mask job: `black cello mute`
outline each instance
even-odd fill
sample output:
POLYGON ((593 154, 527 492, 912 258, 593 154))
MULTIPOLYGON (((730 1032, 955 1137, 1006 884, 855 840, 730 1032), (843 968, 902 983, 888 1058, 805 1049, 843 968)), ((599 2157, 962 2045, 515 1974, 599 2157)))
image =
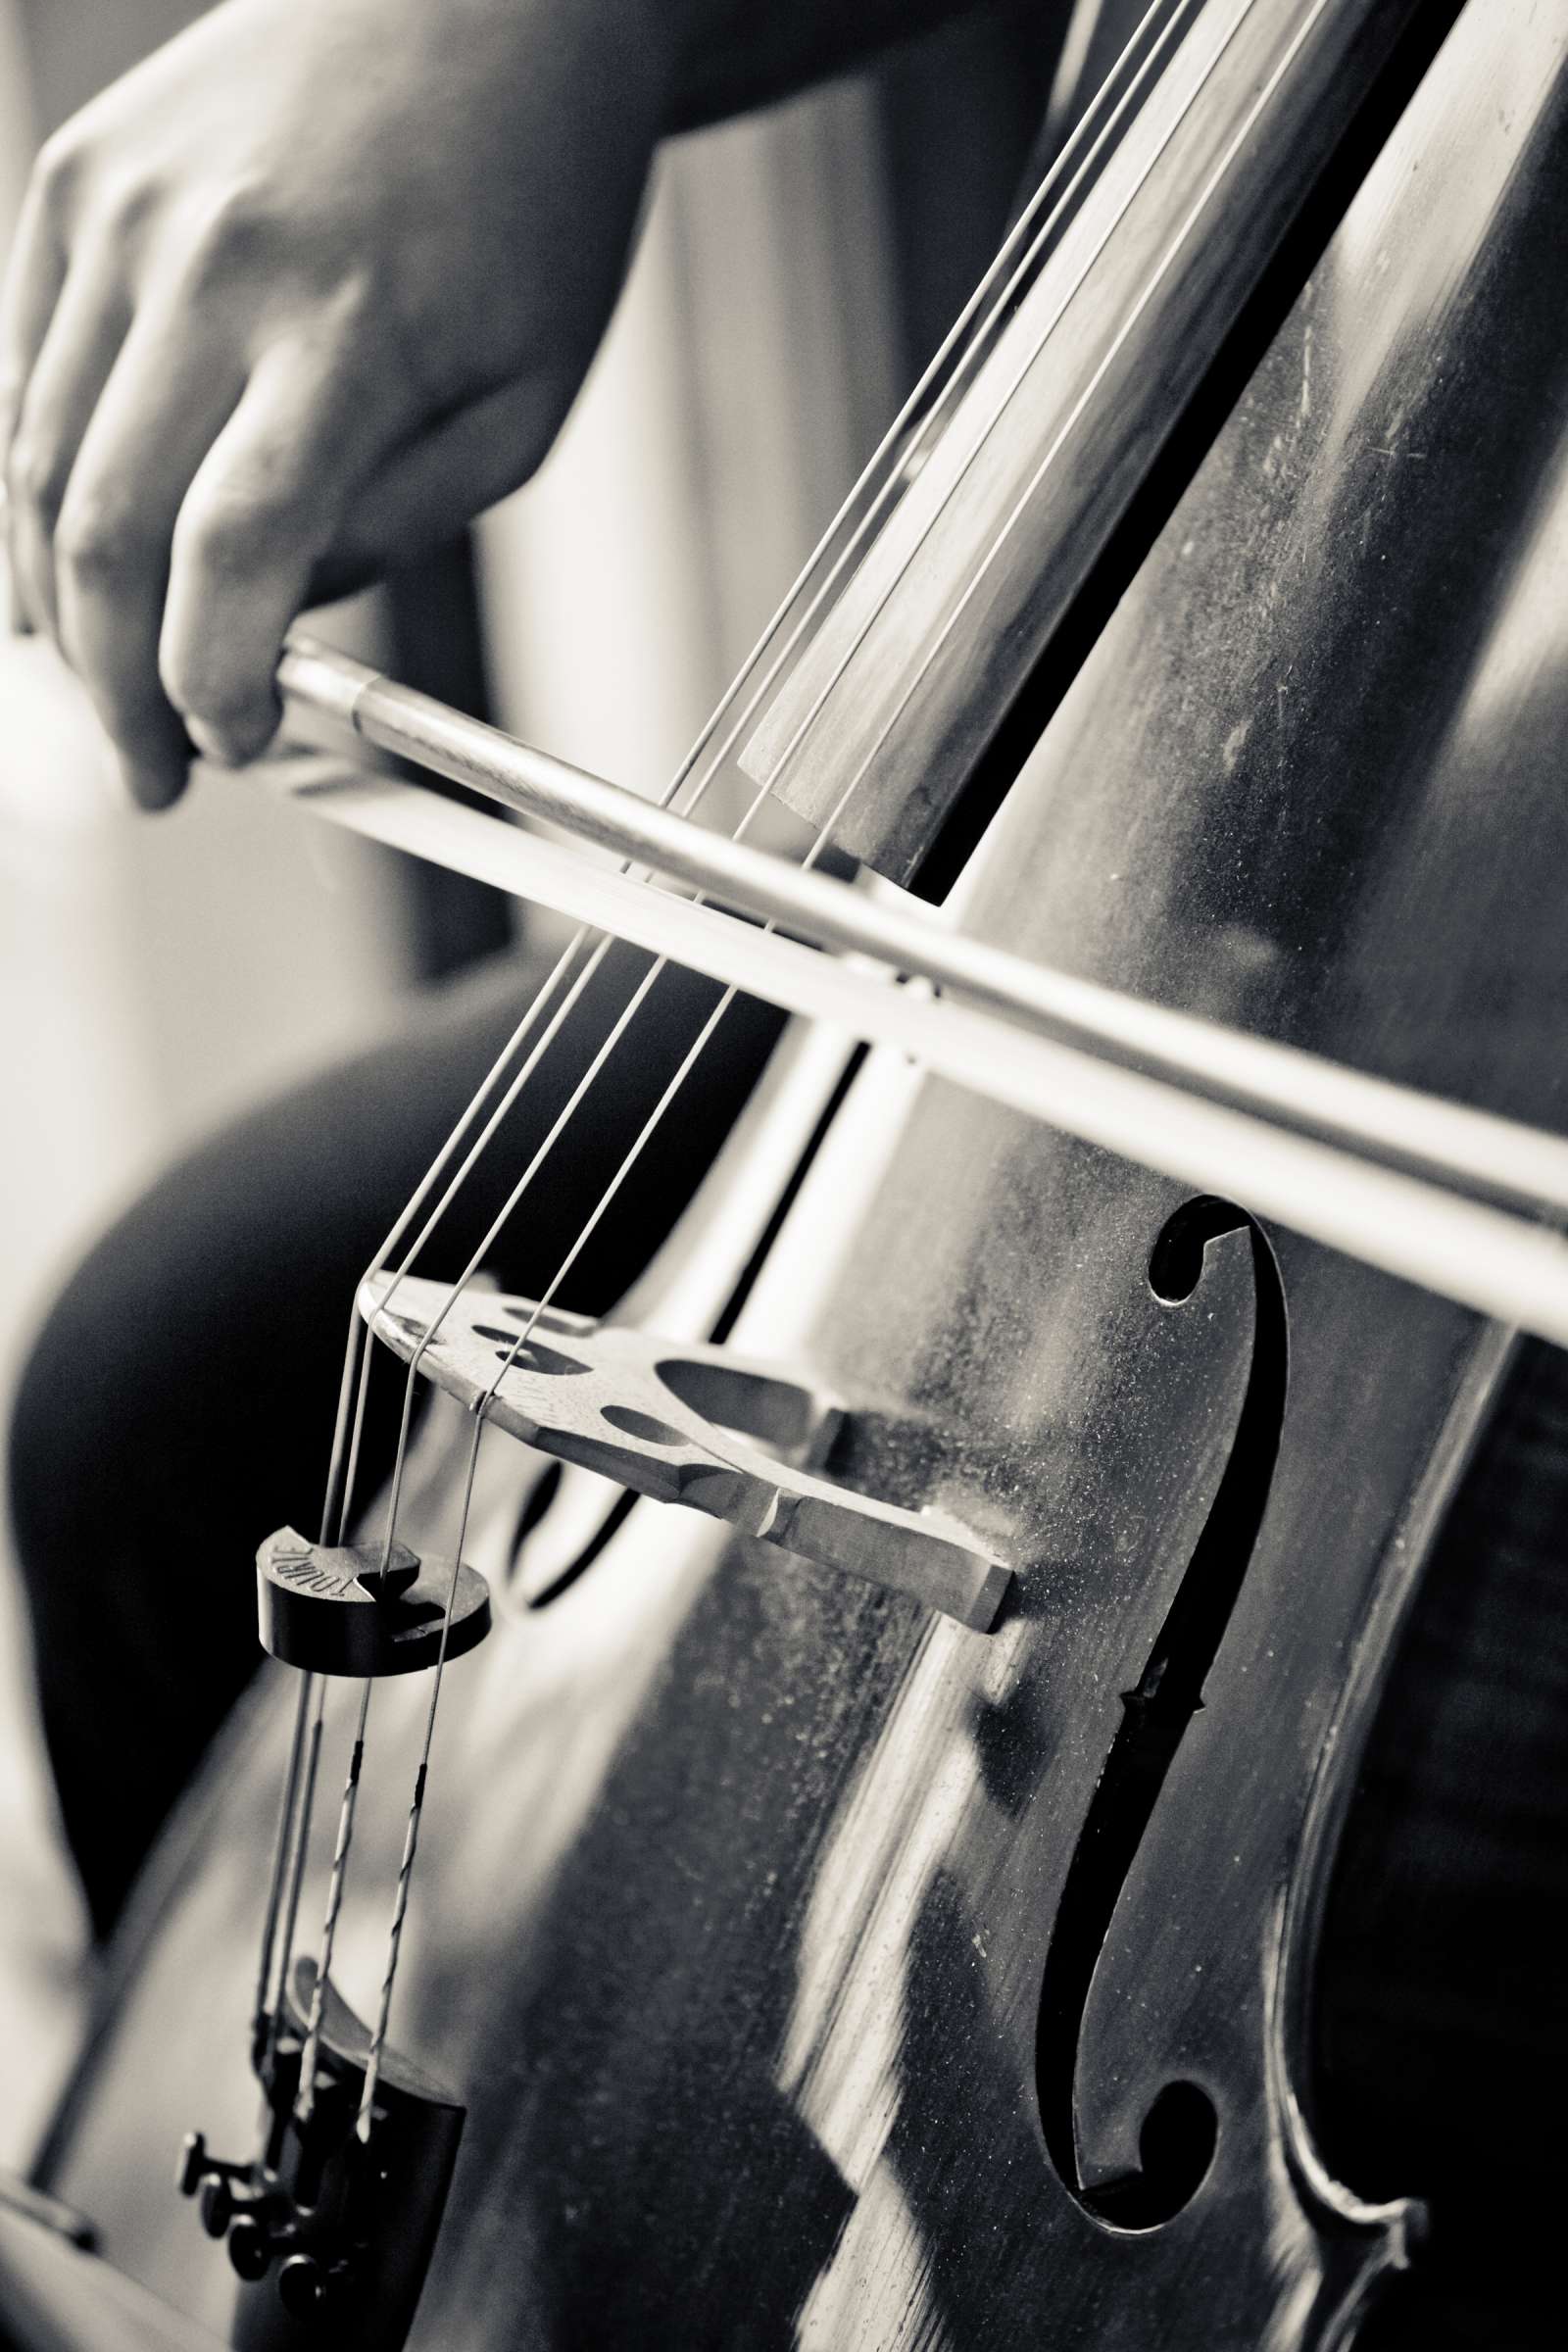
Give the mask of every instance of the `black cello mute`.
POLYGON ((312 1544, 287 1526, 267 1539, 257 1554, 259 1634, 263 1646, 285 1663, 310 1673, 368 1679, 415 1672, 464 1655, 484 1639, 492 1623, 487 1582, 470 1566, 437 1558, 422 1558, 401 1543, 330 1546, 312 1544))

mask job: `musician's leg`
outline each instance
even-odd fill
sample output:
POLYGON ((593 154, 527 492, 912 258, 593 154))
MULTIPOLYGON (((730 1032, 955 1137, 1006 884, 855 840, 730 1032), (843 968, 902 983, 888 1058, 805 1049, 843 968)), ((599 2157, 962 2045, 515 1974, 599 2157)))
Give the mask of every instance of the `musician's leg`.
MULTIPOLYGON (((259 1539, 284 1520, 313 1529, 319 1505, 353 1285, 519 1015, 530 985, 527 965, 509 958, 421 1001, 396 1040, 255 1111, 179 1162, 97 1244, 57 1303, 26 1365, 14 1415, 11 1454, 13 1513, 32 1619, 42 1715, 65 1823, 100 1933, 112 1922, 150 1838, 256 1662, 252 1554, 259 1539)), ((704 1148, 728 1125, 773 1032, 772 1016, 737 1007, 693 1096, 575 1275, 570 1302, 600 1308, 631 1278, 700 1174, 704 1148)), ((633 1117, 712 1001, 712 986, 671 974, 624 1070, 612 1068, 564 1152, 533 1192, 520 1245, 502 1269, 518 1287, 545 1281, 633 1117)), ((429 1270, 454 1271, 617 1009, 635 963, 618 950, 506 1134, 459 1227, 438 1236, 429 1270)), ((392 1415, 374 1430, 363 1496, 387 1466, 392 1415)))

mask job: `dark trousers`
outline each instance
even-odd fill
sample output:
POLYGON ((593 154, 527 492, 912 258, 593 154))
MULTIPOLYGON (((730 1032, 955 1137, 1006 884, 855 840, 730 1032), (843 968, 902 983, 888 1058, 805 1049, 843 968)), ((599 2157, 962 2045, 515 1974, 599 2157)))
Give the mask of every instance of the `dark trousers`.
MULTIPOLYGON (((151 1838, 257 1662, 253 1561, 258 1541, 285 1520, 316 1532, 354 1285, 520 1016, 540 972, 509 956, 415 1001, 394 1039, 261 1106, 174 1164, 92 1249, 56 1303, 23 1373, 10 1438, 11 1503, 31 1624, 43 1724, 66 1830, 99 1934, 110 1928, 151 1838)), ((666 972, 490 1259, 509 1288, 542 1288, 717 994, 711 982, 666 972)), ((736 1004, 576 1268, 563 1303, 602 1313, 654 1252, 743 1102, 779 1024, 763 1007, 736 1004)), ((646 965, 636 952, 614 949, 420 1264, 432 1275, 458 1272, 646 965)), ((388 1467, 396 1418, 395 1383, 381 1382, 359 1494, 368 1498, 388 1467)))

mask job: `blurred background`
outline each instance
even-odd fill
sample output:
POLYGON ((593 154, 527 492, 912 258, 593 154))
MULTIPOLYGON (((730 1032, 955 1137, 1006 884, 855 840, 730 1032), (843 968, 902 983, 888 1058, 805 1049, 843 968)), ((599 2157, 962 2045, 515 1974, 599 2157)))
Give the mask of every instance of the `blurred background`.
MULTIPOLYGON (((539 477, 440 556, 329 618, 340 640, 416 683, 620 781, 653 792, 664 783, 992 254, 1047 101, 1066 112, 1107 11, 1081 8, 1065 49, 1050 49, 1035 10, 1001 7, 910 47, 873 73, 666 148, 636 261, 608 342, 558 448, 539 477)), ((209 784, 158 819, 129 817, 114 804, 91 718, 42 645, 0 644, 0 1055, 8 1147, 0 1158, 0 1409, 54 1287, 89 1239, 170 1155, 239 1109, 397 1022, 402 994, 507 943, 518 916, 489 893, 350 841, 242 788, 209 784)), ((24 2162, 68 2060, 75 2027, 80 1928, 74 1890, 54 1841, 9 1560, 0 1558, 0 2161, 24 2162)), ((200 11, 183 0, 0 0, 0 251, 4 251, 35 144, 115 74, 200 11)))

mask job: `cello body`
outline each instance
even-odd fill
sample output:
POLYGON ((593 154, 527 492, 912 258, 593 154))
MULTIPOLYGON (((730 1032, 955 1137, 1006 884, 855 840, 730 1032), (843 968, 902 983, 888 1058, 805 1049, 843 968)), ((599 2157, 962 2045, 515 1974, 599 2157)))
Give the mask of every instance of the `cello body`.
MULTIPOLYGON (((1421 1644, 1445 1574, 1452 1628, 1489 1585, 1474 1496, 1544 1358, 1468 1313, 924 1076, 906 1061, 789 1039, 638 1308, 687 1318, 725 1207, 754 1235, 789 1198, 732 1336, 748 1355, 807 1367, 847 1402, 830 1474, 892 1502, 958 1511, 1017 1572, 1013 1609, 989 1637, 679 1511, 640 1500, 548 1607, 508 1606, 525 1457, 497 1437, 484 1454, 472 1555, 497 1586, 499 1622, 444 1700, 396 2032, 468 2105, 451 2202, 410 2342, 463 2352, 650 2346, 1011 2352, 1013 2347, 1335 2347, 1366 2328, 1445 2341, 1419 2280, 1498 2206, 1437 2147, 1432 2178, 1365 2119, 1410 2089, 1375 2080, 1375 2022, 1441 1974, 1431 1945, 1405 1953, 1388 1890, 1432 1934, 1451 1846, 1467 1857, 1466 1903, 1496 1902, 1514 1975, 1480 1958, 1438 2034, 1505 2072, 1552 1847, 1488 1832, 1514 1782, 1564 1786, 1545 1571, 1508 1658, 1421 1644), (1458 1722, 1457 1822, 1422 1815, 1420 1772, 1458 1722)), ((1557 11, 1470 0, 986 833, 957 890, 964 926, 1047 962, 1494 1110, 1562 1128, 1568 801, 1561 789, 1568 334, 1552 286, 1568 229, 1568 24, 1557 11)), ((222 2336, 236 2282, 167 2183, 183 2130, 243 2139, 254 2119, 245 2051, 258 1872, 276 1812, 291 1698, 269 1670, 169 1830, 120 1937, 97 2029, 50 2143, 44 2185, 94 2217, 112 2260, 222 2336)), ((372 2004, 423 1697, 397 1683, 378 1690, 336 1977, 361 2011, 372 2004)), ((423 1436, 410 1527, 434 1542, 454 1503, 439 1415, 423 1436)), ((1531 2343, 1526 2289, 1505 2279, 1462 2341, 1531 2343)), ((280 2315, 247 2342, 320 2341, 280 2315)))

